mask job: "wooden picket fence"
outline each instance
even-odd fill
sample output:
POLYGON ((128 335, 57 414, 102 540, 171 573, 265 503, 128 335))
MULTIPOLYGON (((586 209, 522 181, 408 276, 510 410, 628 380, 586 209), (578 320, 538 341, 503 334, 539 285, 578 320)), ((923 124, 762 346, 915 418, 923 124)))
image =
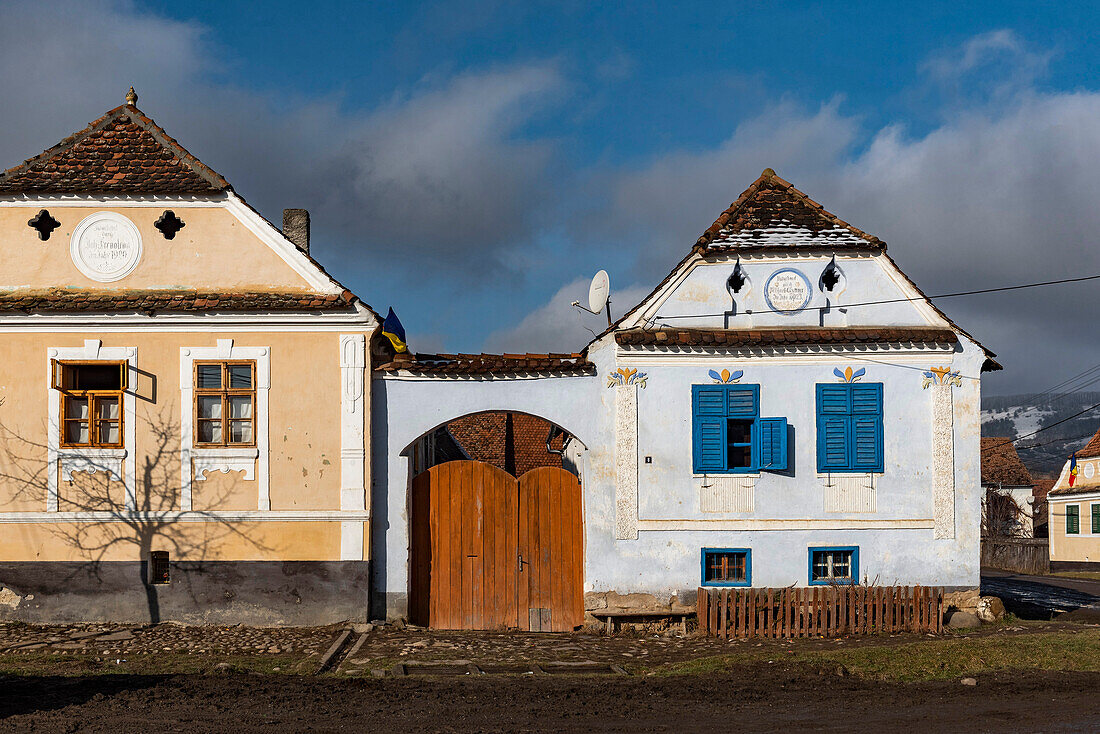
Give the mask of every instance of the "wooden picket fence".
POLYGON ((908 632, 942 632, 944 590, 939 587, 920 587, 819 586, 806 588, 755 589, 751 588, 700 588, 697 597, 698 622, 700 631, 723 639, 760 637, 771 638, 788 638, 908 632))

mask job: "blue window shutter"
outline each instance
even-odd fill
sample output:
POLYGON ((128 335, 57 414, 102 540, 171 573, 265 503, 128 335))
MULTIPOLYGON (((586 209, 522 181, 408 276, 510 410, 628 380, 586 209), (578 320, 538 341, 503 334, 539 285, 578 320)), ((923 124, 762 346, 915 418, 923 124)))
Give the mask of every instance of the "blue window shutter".
POLYGON ((841 471, 849 468, 849 460, 851 440, 851 419, 847 416, 837 416, 819 415, 818 422, 818 470, 824 472, 841 471))
POLYGON ((856 414, 867 414, 881 416, 883 412, 882 397, 882 383, 861 385, 857 384, 851 385, 851 413, 856 414))
POLYGON ((755 418, 759 413, 758 386, 728 387, 728 406, 727 415, 731 417, 738 417, 755 418))
POLYGON ((693 385, 692 389, 693 393, 693 416, 726 416, 726 387, 721 385, 693 385))
POLYGON ((726 468, 726 423, 725 419, 696 418, 693 427, 693 468, 696 473, 723 472, 726 468))
POLYGON ((883 452, 882 419, 876 416, 869 416, 857 415, 852 417, 852 469, 863 471, 883 471, 883 452))
POLYGON ((787 420, 783 418, 763 418, 758 420, 758 431, 760 451, 758 466, 761 471, 785 471, 787 467, 787 420))
POLYGON ((850 384, 817 384, 817 414, 824 414, 845 415, 850 414, 850 384))

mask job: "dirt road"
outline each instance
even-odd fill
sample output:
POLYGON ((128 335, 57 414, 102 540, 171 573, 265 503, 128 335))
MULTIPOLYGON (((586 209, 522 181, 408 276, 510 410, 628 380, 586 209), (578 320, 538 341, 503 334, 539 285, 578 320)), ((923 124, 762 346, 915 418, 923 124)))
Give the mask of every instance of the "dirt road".
POLYGON ((349 680, 282 676, 37 678, 0 679, 0 731, 133 732, 141 731, 232 732, 286 731, 517 732, 606 732, 820 731, 1082 732, 1100 729, 1100 673, 1043 673, 1001 674, 979 677, 976 687, 956 681, 910 684, 871 682, 844 676, 834 669, 816 671, 762 664, 715 676, 649 677, 536 677, 486 676, 470 678, 349 680))
POLYGON ((1041 576, 1027 575, 989 569, 983 569, 981 579, 981 593, 1000 597, 1008 610, 1025 619, 1048 619, 1067 612, 1079 612, 1074 616, 1083 618, 1087 613, 1100 619, 1100 581, 1052 576, 1041 576))

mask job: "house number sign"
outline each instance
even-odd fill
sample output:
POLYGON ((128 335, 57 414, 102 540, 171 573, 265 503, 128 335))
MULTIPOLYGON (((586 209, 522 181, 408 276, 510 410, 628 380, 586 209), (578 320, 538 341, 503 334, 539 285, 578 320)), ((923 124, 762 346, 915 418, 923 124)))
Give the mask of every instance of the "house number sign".
POLYGON ((142 243, 140 233, 132 221, 122 215, 112 212, 98 212, 88 216, 78 224, 71 237, 70 250, 71 258, 78 269, 90 279, 100 282, 110 282, 122 279, 136 268, 142 256, 142 243))
POLYGON ((788 315, 793 315, 803 310, 808 304, 812 295, 812 291, 809 280, 799 271, 788 267, 777 271, 770 276, 765 285, 764 291, 765 299, 770 309, 788 315))

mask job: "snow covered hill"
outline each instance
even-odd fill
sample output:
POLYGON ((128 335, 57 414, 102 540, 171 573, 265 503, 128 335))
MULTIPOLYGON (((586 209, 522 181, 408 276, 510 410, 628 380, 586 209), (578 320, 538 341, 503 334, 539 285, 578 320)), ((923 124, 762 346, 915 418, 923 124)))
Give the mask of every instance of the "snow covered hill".
POLYGON ((1018 440, 1017 450, 1023 462, 1034 475, 1055 474, 1060 471, 1070 453, 1084 445, 1100 426, 1100 407, 1079 416, 1070 418, 1100 402, 1100 392, 1074 392, 1061 394, 996 396, 982 397, 982 436, 1008 436, 1018 440))

